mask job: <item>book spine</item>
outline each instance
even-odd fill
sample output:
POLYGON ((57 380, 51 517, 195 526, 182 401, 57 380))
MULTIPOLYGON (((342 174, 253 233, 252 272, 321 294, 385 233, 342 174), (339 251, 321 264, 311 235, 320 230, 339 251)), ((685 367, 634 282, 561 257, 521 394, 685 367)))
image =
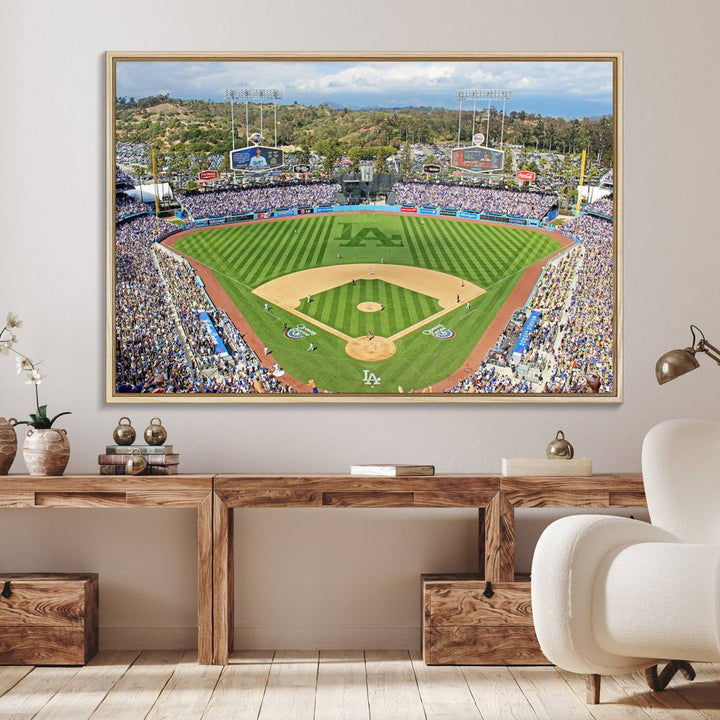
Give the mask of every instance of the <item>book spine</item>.
POLYGON ((395 476, 398 477, 423 476, 432 476, 435 474, 435 470, 434 466, 419 466, 410 468, 400 467, 396 468, 395 476))
MULTIPOLYGON (((147 467, 143 473, 139 475, 155 475, 157 476, 172 475, 178 474, 179 470, 179 465, 159 466, 151 466, 153 465, 147 467)), ((123 465, 111 465, 101 464, 99 467, 99 475, 126 475, 125 466, 123 465)))
MULTIPOLYGON (((170 454, 166 455, 142 455, 148 465, 177 465, 179 462, 179 454, 170 454)), ((120 465, 124 466, 130 456, 126 455, 102 454, 98 456, 98 461, 100 465, 120 465)))
POLYGON ((167 466, 148 466, 146 474, 151 475, 171 475, 178 474, 178 465, 169 465, 167 466))
POLYGON ((125 465, 117 465, 99 464, 99 475, 125 475, 125 465))
POLYGON ((158 446, 138 445, 128 445, 124 446, 118 445, 108 445, 106 448, 106 454, 119 455, 127 455, 132 454, 134 450, 140 450, 143 455, 168 454, 173 454, 173 446, 171 445, 158 446))

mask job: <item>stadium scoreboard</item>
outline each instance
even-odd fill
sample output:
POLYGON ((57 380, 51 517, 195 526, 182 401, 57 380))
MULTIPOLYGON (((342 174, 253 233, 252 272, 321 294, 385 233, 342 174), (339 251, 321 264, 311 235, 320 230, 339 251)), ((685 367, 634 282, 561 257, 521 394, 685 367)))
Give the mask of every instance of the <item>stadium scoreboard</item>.
POLYGON ((281 168, 284 164, 284 153, 282 149, 266 146, 256 145, 230 151, 230 169, 248 172, 262 172, 281 168))
POLYGON ((473 146, 475 147, 458 148, 451 150, 451 163, 452 167, 463 170, 479 172, 502 171, 504 163, 504 152, 493 148, 473 146))

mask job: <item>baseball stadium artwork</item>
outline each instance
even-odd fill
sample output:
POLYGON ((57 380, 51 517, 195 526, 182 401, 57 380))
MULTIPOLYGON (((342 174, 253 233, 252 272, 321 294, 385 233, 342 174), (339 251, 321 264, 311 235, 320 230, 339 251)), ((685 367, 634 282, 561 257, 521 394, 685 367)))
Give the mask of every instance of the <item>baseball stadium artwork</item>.
POLYGON ((107 401, 390 401, 621 402, 621 351, 621 53, 379 55, 123 53, 107 53, 108 230, 107 401))

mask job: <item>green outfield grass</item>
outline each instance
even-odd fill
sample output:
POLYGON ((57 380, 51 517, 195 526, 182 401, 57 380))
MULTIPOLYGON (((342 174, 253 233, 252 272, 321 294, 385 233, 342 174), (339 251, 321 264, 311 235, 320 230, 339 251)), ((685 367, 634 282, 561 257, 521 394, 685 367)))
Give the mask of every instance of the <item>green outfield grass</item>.
POLYGON ((343 393, 397 393, 399 385, 405 392, 437 383, 461 366, 528 266, 556 251, 560 243, 543 233, 527 229, 436 218, 361 212, 345 214, 301 217, 202 230, 180 239, 174 247, 208 266, 277 361, 290 374, 305 382, 312 378, 320 388, 343 393), (388 337, 439 310, 437 300, 377 280, 358 281, 356 287, 345 286, 316 295, 312 304, 297 309, 309 317, 306 321, 281 308, 271 307, 266 313, 263 300, 251 290, 275 278, 312 267, 356 263, 378 266, 381 262, 429 268, 447 273, 485 288, 486 293, 472 302, 469 311, 464 305, 441 317, 440 324, 456 333, 451 339, 440 339, 427 333, 437 322, 421 328, 399 339, 394 357, 378 362, 362 362, 347 356, 344 340, 311 324, 313 318, 355 338, 368 332, 388 337), (289 339, 283 332, 284 323, 291 327, 303 322, 312 334, 301 340, 289 339), (385 311, 365 314, 355 308, 363 299, 385 304, 385 311), (381 379, 378 384, 367 385, 368 372, 381 379), (318 349, 307 353, 310 341, 318 349))
POLYGON ((438 312, 442 309, 436 299, 377 279, 371 280, 362 279, 356 281, 355 287, 350 283, 313 296, 312 301, 303 300, 298 310, 311 317, 352 337, 366 336, 369 331, 374 335, 389 337, 414 324, 438 312), (356 307, 363 302, 374 302, 383 306, 382 310, 371 312, 360 311, 356 307))

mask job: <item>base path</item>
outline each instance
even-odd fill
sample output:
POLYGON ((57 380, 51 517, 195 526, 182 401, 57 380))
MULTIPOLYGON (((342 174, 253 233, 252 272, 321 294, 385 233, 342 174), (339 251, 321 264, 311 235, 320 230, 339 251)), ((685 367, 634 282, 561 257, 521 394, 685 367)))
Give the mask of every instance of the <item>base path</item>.
POLYGON ((485 290, 478 286, 446 273, 426 268, 391 264, 370 265, 366 264, 345 264, 312 268, 288 274, 270 281, 254 289, 253 293, 268 301, 289 310, 297 308, 304 298, 362 279, 371 280, 378 279, 437 299, 442 309, 450 309, 484 294, 485 290))

